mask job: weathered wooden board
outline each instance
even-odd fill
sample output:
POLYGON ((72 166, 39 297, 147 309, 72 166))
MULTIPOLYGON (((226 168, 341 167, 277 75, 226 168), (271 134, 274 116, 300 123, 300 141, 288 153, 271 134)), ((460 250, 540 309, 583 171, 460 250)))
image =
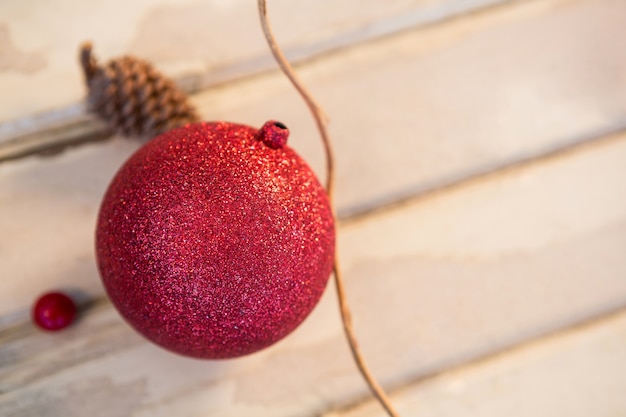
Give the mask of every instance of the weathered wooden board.
MULTIPOLYGON (((287 19, 280 15, 292 6, 272 2, 271 14, 281 41, 299 62, 298 70, 331 117, 339 167, 340 251, 359 338, 375 373, 395 394, 405 415, 465 416, 469 407, 480 416, 512 415, 517 395, 527 395, 533 405, 520 409, 521 415, 621 415, 624 407, 613 388, 624 384, 610 369, 623 369, 624 359, 613 347, 623 338, 623 318, 587 330, 573 338, 545 342, 530 353, 520 352, 418 385, 415 381, 626 306, 626 134, 626 50, 619 45, 626 26, 626 3, 620 0, 398 1, 384 3, 346 2, 332 16, 324 15, 325 0, 287 19), (542 388, 571 379, 578 382, 541 402, 542 388), (455 13, 497 3, 503 5, 445 21, 455 13), (438 24, 398 33, 400 29, 444 19, 438 24), (496 383, 502 401, 486 402, 496 383), (586 355, 605 355, 594 370, 586 355), (458 378, 466 378, 465 394, 457 397, 458 378), (603 391, 605 407, 592 408, 603 391), (576 397, 570 408, 563 398, 571 392, 576 397), (546 384, 529 385, 533 378, 543 378, 546 384), (589 370, 589 382, 577 378, 589 370), (433 407, 417 411, 429 399, 433 407)), ((146 343, 121 320, 104 297, 93 259, 93 231, 99 199, 113 173, 139 144, 117 139, 72 149, 55 156, 0 162, 0 415, 93 416, 311 416, 342 409, 369 397, 343 340, 332 286, 304 326, 272 349, 237 361, 201 362, 175 356, 146 343), (28 308, 38 293, 54 288, 65 288, 90 305, 77 325, 60 335, 42 334, 28 323, 28 308)), ((11 65, 31 65, 38 52, 48 60, 44 71, 5 69, 6 55, 0 56, 0 92, 16 102, 0 101, 0 121, 11 111, 32 111, 75 102, 80 95, 74 63, 75 45, 91 26, 103 57, 128 51, 146 54, 173 74, 192 74, 187 82, 212 84, 269 68, 272 64, 257 32, 256 8, 248 2, 133 2, 118 24, 137 28, 105 40, 109 27, 99 27, 92 16, 67 28, 58 2, 48 3, 40 10, 12 0, 0 4, 0 53, 12 52, 11 65), (170 45, 213 33, 213 28, 201 28, 202 18, 215 11, 215 30, 238 32, 234 45, 253 43, 230 51, 222 36, 211 45, 214 56, 190 41, 178 52, 170 45), (24 94, 41 94, 41 79, 55 80, 47 98, 33 107, 14 93, 32 76, 24 94), (59 43, 44 39, 51 32, 67 38, 59 43), (245 9, 241 21, 224 18, 245 9), (171 34, 190 18, 189 30, 171 34), (25 30, 32 21, 40 23, 40 31, 25 30)), ((276 72, 246 78, 196 94, 193 98, 207 119, 224 119, 258 125, 271 118, 282 119, 292 130, 291 144, 321 173, 324 159, 309 113, 285 79, 276 72)), ((60 112, 0 126, 0 137, 13 129, 37 128, 37 121, 81 115, 80 106, 60 112)), ((98 1, 76 6, 81 17, 92 6, 102 19, 116 15, 119 3, 98 1)), ((379 412, 367 406, 336 415, 356 416, 379 412)))
MULTIPOLYGON (((474 417, 550 417, 567 415, 573 417, 609 417, 626 415, 626 397, 623 390, 626 385, 626 350, 623 345, 626 338, 626 313, 622 312, 603 320, 514 350, 506 354, 486 361, 482 361, 400 390, 392 398, 402 416, 423 417, 453 417, 470 415, 474 417)), ((378 405, 370 402, 347 412, 329 412, 324 417, 365 417, 384 416, 378 405)))
MULTIPOLYGON (((441 24, 348 49, 319 59, 300 68, 308 83, 332 116, 332 128, 338 141, 340 176, 340 212, 346 214, 358 212, 480 172, 491 170, 504 165, 626 126, 623 75, 626 71, 624 48, 611 40, 622 37, 626 13, 624 3, 618 0, 538 0, 516 3, 482 13, 476 13, 441 24)), ((317 168, 321 163, 321 155, 311 120, 300 100, 281 75, 276 74, 205 92, 196 99, 205 118, 234 120, 254 124, 262 123, 268 117, 281 118, 296 130, 293 142, 317 168)), ((68 130, 68 135, 89 134, 88 127, 68 130)), ((53 135, 43 134, 39 141, 60 140, 58 132, 53 135)), ((8 151, 19 152, 19 146, 13 146, 8 151)), ((0 128, 7 130, 11 131, 9 122, 0 128)))
MULTIPOLYGON (((513 7, 463 19, 356 47, 314 62, 301 68, 301 74, 331 118, 331 131, 336 141, 338 174, 338 202, 340 214, 349 215, 449 183, 476 173, 488 171, 626 126, 626 51, 612 40, 623 36, 626 25, 626 2, 613 0, 582 1, 523 2, 513 7)), ((315 167, 322 167, 322 158, 315 128, 303 103, 285 80, 278 75, 275 80, 251 81, 218 91, 208 91, 196 99, 207 118, 239 120, 258 125, 271 118, 279 118, 294 130, 292 142, 315 167)))
MULTIPOLYGON (((626 306, 626 258, 622 255, 626 240, 626 196, 624 183, 616 179, 626 176, 626 134, 606 139, 581 149, 467 184, 339 227, 340 245, 347 283, 362 347, 375 372, 388 387, 398 387, 429 374, 610 311, 626 306)), ((368 395, 352 363, 341 333, 332 288, 305 324, 286 340, 259 354, 235 361, 201 362, 174 356, 142 341, 119 318, 107 302, 99 302, 74 328, 61 335, 42 334, 25 323, 0 332, 0 386, 3 393, 0 414, 39 415, 44 408, 49 416, 73 414, 126 416, 205 415, 243 416, 247 415, 304 416, 344 406, 368 395)), ((95 271, 70 271, 75 286, 92 293, 99 292, 95 271)), ((59 265, 47 265, 56 278, 59 265)), ((34 287, 24 279, 18 289, 34 287)))
POLYGON ((89 292, 100 293, 99 285, 95 279, 95 266, 93 253, 96 212, 105 188, 116 170, 136 147, 138 143, 120 140, 109 143, 89 146, 77 149, 57 157, 27 159, 16 163, 0 164, 0 268, 2 279, 0 322, 11 322, 24 319, 32 296, 53 287, 77 287, 89 292))
MULTIPOLYGON (((221 82, 269 68, 272 62, 261 34, 255 1, 238 0, 165 0, 105 1, 54 0, 34 3, 17 0, 5 0, 0 3, 0 92, 11 99, 0 101, 0 121, 6 121, 38 112, 68 106, 77 102, 83 94, 82 80, 77 63, 77 46, 88 39, 95 41, 97 54, 105 58, 133 52, 154 62, 172 76, 192 76, 188 81, 199 86, 221 82)), ((416 26, 434 22, 469 10, 499 3, 505 0, 472 0, 460 2, 452 0, 395 0, 380 2, 314 0, 306 1, 273 0, 270 5, 276 31, 292 59, 301 60, 335 48, 416 26)), ((31 123, 39 123, 72 114, 81 109, 72 107, 34 119, 29 117, 10 127, 20 129, 31 123)))
MULTIPOLYGON (((427 29, 409 32, 331 55, 301 67, 301 72, 332 116, 331 128, 337 142, 339 177, 339 212, 344 216, 365 211, 482 172, 486 172, 622 128, 626 125, 626 89, 622 74, 626 73, 624 49, 609 39, 620 37, 626 22, 626 3, 614 0, 526 1, 487 13, 473 15, 427 29)), ((223 119, 258 125, 270 118, 281 118, 294 132, 291 142, 320 173, 323 164, 321 150, 310 116, 293 90, 279 73, 207 91, 194 98, 207 119, 223 119)))
MULTIPOLYGON (((610 24, 624 17, 623 2, 579 0, 544 9, 532 2, 506 9, 422 31, 412 32, 351 50, 302 67, 303 75, 327 105, 333 118, 332 128, 337 143, 340 211, 348 213, 377 206, 387 201, 514 161, 581 139, 581 134, 616 126, 625 115, 618 110, 626 101, 619 94, 620 89, 604 83, 614 77, 622 48, 607 48, 610 53, 594 55, 595 76, 589 76, 581 45, 567 49, 554 47, 567 42, 561 33, 590 32, 585 41, 591 43, 601 22, 607 31, 621 29, 610 24), (498 92, 517 84, 532 86, 532 82, 522 82, 529 73, 520 71, 508 52, 512 43, 529 55, 525 61, 539 66, 532 75, 534 82, 559 90, 564 95, 554 94, 553 100, 521 102, 501 110, 497 94, 484 101, 481 86, 473 87, 486 71, 481 62, 503 69, 490 78, 500 77, 498 92), (459 86, 463 77, 468 81, 465 92, 439 108, 447 119, 436 118, 429 105, 441 102, 449 84, 459 86), (464 61, 484 50, 472 71, 457 71, 464 61), (437 78, 428 80, 412 75, 426 65, 437 78), (495 122, 492 131, 485 128, 490 120, 510 119, 511 130, 495 122), (359 111, 346 106, 342 97, 354 98, 360 105, 359 111), (597 113, 597 104, 606 99, 607 114, 600 118, 597 113), (386 96, 405 104, 389 111, 386 96), (550 54, 573 50, 573 56, 554 59, 550 54), (563 106, 578 109, 576 113, 561 114, 563 106), (548 39, 556 37, 550 49, 541 49, 548 39), (473 37, 459 36, 473 29, 473 37), (362 88, 384 83, 384 88, 362 88), (555 78, 570 77, 565 84, 555 78)), ((49 159, 32 159, 0 166, 0 195, 3 217, 0 238, 2 273, 6 277, 3 289, 6 299, 0 307, 1 320, 12 321, 10 311, 23 318, 33 292, 30 287, 71 286, 78 275, 94 275, 91 238, 98 202, 111 176, 137 144, 116 141, 106 145, 95 145, 49 159), (36 262, 25 262, 34 252, 40 254, 36 262)), ((260 125, 265 119, 281 117, 293 128, 292 144, 321 172, 322 156, 310 116, 287 82, 277 74, 205 92, 195 98, 205 114, 260 125)))

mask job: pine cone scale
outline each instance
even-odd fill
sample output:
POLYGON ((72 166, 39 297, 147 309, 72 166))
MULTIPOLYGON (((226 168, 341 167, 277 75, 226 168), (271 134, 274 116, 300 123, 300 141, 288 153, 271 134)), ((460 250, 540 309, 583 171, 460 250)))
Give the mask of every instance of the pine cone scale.
POLYGON ((166 78, 147 62, 132 56, 125 56, 109 61, 105 66, 99 66, 92 54, 90 44, 84 44, 81 49, 80 57, 88 88, 87 105, 89 110, 100 116, 114 132, 124 135, 150 138, 172 128, 198 121, 197 113, 183 92, 170 80, 166 78))

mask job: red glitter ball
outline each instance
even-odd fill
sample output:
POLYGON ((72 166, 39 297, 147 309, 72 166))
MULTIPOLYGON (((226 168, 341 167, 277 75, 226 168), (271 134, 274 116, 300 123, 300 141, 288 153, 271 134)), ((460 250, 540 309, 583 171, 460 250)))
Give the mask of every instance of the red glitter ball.
POLYGON ((36 302, 32 310, 32 319, 37 326, 45 330, 55 331, 60 330, 68 326, 74 321, 77 310, 76 306, 72 299, 63 293, 53 292, 42 295, 36 302))
POLYGON ((333 219, 327 195, 309 167, 286 143, 288 131, 282 123, 270 121, 258 130, 247 126, 223 122, 192 124, 166 133, 145 144, 127 161, 114 178, 103 200, 97 225, 96 248, 99 269, 106 289, 113 303, 128 322, 148 339, 174 352, 198 358, 231 358, 255 352, 276 342, 291 332, 307 317, 322 295, 332 269, 335 239, 333 219))

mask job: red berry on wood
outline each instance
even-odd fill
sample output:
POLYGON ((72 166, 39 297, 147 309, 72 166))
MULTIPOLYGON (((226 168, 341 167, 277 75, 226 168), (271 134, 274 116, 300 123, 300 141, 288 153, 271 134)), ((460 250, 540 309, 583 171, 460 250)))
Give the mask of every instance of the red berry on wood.
POLYGON ((259 129, 226 122, 193 124, 167 132, 147 143, 128 160, 114 178, 103 200, 97 225, 96 248, 99 269, 106 289, 113 303, 128 322, 148 339, 174 352, 199 358, 231 358, 255 352, 280 340, 297 327, 310 313, 323 293, 333 265, 335 236, 333 219, 327 194, 309 167, 286 143, 288 130, 282 123, 271 121, 259 129))
POLYGON ((45 330, 55 331, 60 330, 70 325, 75 320, 77 309, 73 300, 65 294, 57 292, 52 292, 42 295, 36 302, 32 310, 32 317, 35 324, 45 330))

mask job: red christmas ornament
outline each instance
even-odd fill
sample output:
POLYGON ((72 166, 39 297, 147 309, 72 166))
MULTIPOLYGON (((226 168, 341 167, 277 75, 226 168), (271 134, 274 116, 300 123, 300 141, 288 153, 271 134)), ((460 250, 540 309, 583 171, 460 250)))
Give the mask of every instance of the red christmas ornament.
POLYGON ((42 329, 53 331, 60 330, 68 326, 74 321, 77 310, 76 306, 72 299, 63 293, 52 292, 45 294, 38 299, 34 305, 32 311, 32 318, 34 323, 42 329))
POLYGON ((321 297, 332 269, 334 250, 334 223, 327 195, 309 167, 286 143, 289 131, 282 123, 270 121, 260 129, 225 122, 192 124, 163 134, 144 145, 127 161, 114 178, 103 200, 97 226, 96 249, 100 273, 111 300, 127 321, 148 339, 174 352, 200 358, 230 358, 252 353, 273 344, 294 330, 308 315, 321 297))

